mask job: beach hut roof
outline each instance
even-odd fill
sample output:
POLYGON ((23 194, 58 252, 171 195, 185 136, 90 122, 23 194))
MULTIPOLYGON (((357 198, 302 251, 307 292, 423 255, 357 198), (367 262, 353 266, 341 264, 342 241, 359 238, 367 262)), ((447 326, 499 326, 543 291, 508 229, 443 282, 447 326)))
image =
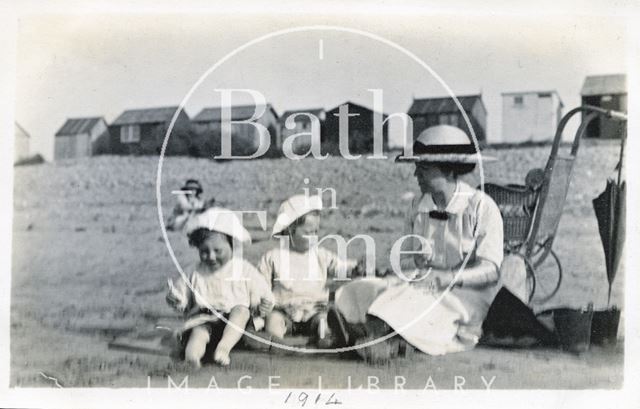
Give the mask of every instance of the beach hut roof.
MULTIPOLYGON (((413 103, 408 112, 408 115, 422 115, 429 114, 450 113, 459 111, 458 107, 452 97, 448 96, 445 97, 414 99, 413 103)), ((466 113, 467 112, 471 111, 473 107, 478 101, 483 105, 481 94, 476 95, 456 96, 466 113)))
POLYGON ((180 108, 177 106, 173 106, 169 107, 150 108, 140 109, 132 109, 124 111, 112 124, 118 126, 122 125, 145 124, 164 123, 170 121, 175 113, 180 108))
MULTIPOLYGON (((210 107, 202 109, 193 119, 192 122, 220 122, 222 117, 222 107, 210 107)), ((246 120, 252 117, 257 107, 256 105, 236 105, 231 107, 231 120, 237 121, 240 120, 246 120)), ((271 110, 276 118, 279 118, 275 110, 271 104, 267 104, 265 109, 271 110)))
POLYGON ((61 128, 56 132, 55 136, 65 136, 82 134, 90 132, 90 131, 98 122, 102 120, 102 117, 88 117, 84 118, 68 118, 61 128))
POLYGON ((614 94, 627 94, 626 79, 626 74, 611 74, 609 75, 595 75, 586 77, 581 92, 581 96, 590 96, 614 94))

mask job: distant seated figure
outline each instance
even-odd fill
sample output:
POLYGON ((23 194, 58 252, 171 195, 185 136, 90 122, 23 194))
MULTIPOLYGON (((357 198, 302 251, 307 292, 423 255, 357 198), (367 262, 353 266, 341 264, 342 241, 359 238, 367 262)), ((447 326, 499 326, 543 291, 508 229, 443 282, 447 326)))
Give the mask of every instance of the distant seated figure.
POLYGON ((199 181, 195 179, 188 179, 180 190, 176 196, 177 203, 167 222, 167 229, 175 231, 183 228, 191 216, 203 210, 207 207, 204 201, 201 197, 203 189, 199 181))

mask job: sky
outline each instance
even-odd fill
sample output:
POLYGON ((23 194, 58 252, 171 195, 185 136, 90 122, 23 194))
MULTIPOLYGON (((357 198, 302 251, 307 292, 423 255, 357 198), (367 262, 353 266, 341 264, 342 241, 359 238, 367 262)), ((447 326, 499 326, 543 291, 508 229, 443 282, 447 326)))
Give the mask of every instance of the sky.
MULTIPOLYGON (((436 15, 396 14, 392 15, 246 14, 116 14, 76 13, 48 15, 24 15, 18 22, 17 42, 15 118, 32 136, 31 151, 52 159, 53 135, 68 117, 102 116, 110 123, 125 109, 178 105, 204 73, 223 57, 247 42, 274 31, 300 26, 329 25, 366 31, 396 44, 423 60, 456 95, 481 94, 488 113, 487 137, 490 142, 501 142, 501 92, 557 90, 565 104, 565 111, 580 104, 580 89, 586 75, 627 72, 627 43, 625 21, 619 17, 596 15, 570 15, 524 16, 442 14, 436 15)), ((186 111, 193 118, 204 106, 220 106, 219 88, 255 89, 263 94, 280 115, 284 110, 322 107, 330 109, 348 100, 373 107, 371 88, 384 91, 384 113, 406 112, 414 98, 447 96, 447 89, 430 72, 397 49, 366 36, 342 31, 317 30, 287 33, 262 41, 239 52, 206 77, 186 102, 186 111)), ((392 128, 392 139, 397 143, 402 138, 397 125, 392 128)), ((238 103, 250 102, 247 96, 239 95, 238 103)), ((575 121, 568 132, 576 128, 575 121)))

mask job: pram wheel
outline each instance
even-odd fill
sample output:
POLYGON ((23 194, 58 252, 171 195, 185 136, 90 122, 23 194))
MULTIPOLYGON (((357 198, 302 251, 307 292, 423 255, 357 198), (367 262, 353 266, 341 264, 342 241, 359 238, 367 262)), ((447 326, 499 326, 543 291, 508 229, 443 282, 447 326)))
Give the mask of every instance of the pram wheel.
MULTIPOLYGON (((546 257, 536 262, 527 261, 527 289, 529 292, 529 303, 542 304, 548 301, 556 295, 562 282, 563 274, 561 263, 557 255, 553 250, 549 250, 549 254, 553 257, 546 257)), ((544 253, 544 248, 539 251, 544 253)), ((532 256, 535 260, 536 253, 532 256)))

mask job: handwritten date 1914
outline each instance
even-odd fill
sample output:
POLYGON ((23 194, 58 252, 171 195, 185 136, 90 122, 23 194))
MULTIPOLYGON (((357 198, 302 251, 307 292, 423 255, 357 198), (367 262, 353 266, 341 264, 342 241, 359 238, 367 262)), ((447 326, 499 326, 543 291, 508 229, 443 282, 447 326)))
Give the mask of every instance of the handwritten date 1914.
POLYGON ((307 404, 314 405, 342 405, 342 402, 336 397, 334 392, 330 395, 326 394, 324 395, 320 393, 313 394, 309 394, 305 392, 299 392, 295 394, 293 392, 289 392, 286 397, 284 401, 285 404, 297 404, 303 407, 307 404))

